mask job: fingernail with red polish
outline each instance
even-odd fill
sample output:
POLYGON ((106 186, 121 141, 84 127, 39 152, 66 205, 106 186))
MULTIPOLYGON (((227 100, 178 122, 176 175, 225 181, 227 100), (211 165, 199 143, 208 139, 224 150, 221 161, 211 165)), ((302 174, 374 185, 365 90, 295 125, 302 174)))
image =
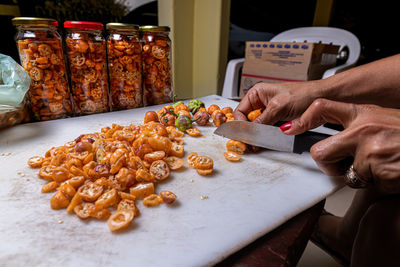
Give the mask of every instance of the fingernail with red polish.
POLYGON ((280 126, 280 130, 283 132, 287 131, 288 130, 292 127, 292 122, 287 122, 289 123, 286 123, 280 126))

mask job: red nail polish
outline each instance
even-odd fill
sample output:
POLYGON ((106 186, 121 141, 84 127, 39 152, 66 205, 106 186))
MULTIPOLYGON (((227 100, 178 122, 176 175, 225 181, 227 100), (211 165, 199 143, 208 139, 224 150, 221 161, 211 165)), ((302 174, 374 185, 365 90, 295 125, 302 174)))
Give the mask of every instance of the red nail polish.
POLYGON ((292 122, 287 122, 289 123, 286 123, 280 126, 281 131, 284 132, 288 130, 292 127, 292 122))

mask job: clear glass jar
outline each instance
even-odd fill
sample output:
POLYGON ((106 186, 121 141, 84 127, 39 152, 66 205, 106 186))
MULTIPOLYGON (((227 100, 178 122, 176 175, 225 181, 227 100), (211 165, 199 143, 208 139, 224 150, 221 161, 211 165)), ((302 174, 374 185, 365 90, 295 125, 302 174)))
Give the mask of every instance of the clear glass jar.
POLYGON ((31 85, 27 95, 27 102, 28 108, 34 120, 42 121, 67 117, 72 114, 71 98, 69 89, 62 45, 62 40, 57 30, 58 22, 52 19, 38 18, 17 17, 11 20, 17 28, 16 41, 19 53, 21 64, 28 73, 31 79, 31 85))
POLYGON ((105 26, 108 32, 107 40, 108 62, 108 69, 110 80, 110 86, 111 104, 112 110, 120 110, 141 107, 143 106, 142 68, 141 43, 139 37, 139 26, 133 24, 109 23, 105 26))
POLYGON ((142 50, 143 64, 144 95, 144 105, 151 105, 162 104, 172 102, 173 93, 172 82, 171 57, 171 42, 168 35, 170 30, 169 27, 163 26, 142 26, 140 29, 142 34, 143 46, 142 50))
POLYGON ((110 110, 109 103, 109 92, 106 59, 106 47, 105 40, 102 33, 103 29, 103 24, 95 22, 73 21, 65 21, 64 26, 67 32, 65 40, 69 69, 75 114, 80 115, 106 112, 110 110))
POLYGON ((11 106, 7 107, 6 105, 0 105, 0 129, 1 129, 12 126, 18 124, 27 119, 27 113, 22 104, 21 105, 17 107, 11 106))

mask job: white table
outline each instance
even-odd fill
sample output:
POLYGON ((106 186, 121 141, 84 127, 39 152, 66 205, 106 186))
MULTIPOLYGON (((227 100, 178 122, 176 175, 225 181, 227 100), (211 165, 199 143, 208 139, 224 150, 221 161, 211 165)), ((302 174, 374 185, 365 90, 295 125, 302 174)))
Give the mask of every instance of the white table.
MULTIPOLYGON (((153 208, 146 208, 139 204, 142 213, 126 231, 111 233, 104 221, 83 221, 63 210, 57 211, 50 209, 49 200, 53 194, 40 194, 41 186, 46 182, 36 177, 38 169, 30 169, 27 165, 27 159, 34 155, 43 155, 50 147, 62 145, 83 133, 95 132, 114 123, 124 125, 141 123, 145 112, 149 110, 159 110, 159 105, 131 110, 92 115, 45 122, 24 124, 0 131, 0 266, 161 266, 208 266, 216 263, 310 207, 322 200, 342 186, 341 177, 328 177, 321 173, 308 153, 300 155, 270 151, 244 155, 241 163, 228 162, 223 156, 227 139, 213 134, 215 127, 199 127, 204 137, 185 137, 186 157, 191 151, 214 158, 215 173, 210 177, 199 176, 196 171, 187 167, 182 171, 172 173, 170 178, 157 186, 157 191, 170 190, 178 195, 177 204, 171 207, 164 205, 153 208)), ((199 99, 208 105, 213 104, 235 107, 238 103, 212 94, 199 99)))

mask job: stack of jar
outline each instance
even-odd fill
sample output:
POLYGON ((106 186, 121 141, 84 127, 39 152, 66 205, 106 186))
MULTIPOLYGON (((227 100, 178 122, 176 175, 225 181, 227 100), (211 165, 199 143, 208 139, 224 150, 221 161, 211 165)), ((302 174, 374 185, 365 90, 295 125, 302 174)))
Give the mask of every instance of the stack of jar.
POLYGON ((67 21, 63 24, 66 30, 65 43, 65 55, 62 46, 62 40, 57 31, 58 22, 52 19, 30 18, 14 18, 13 23, 18 29, 16 40, 22 65, 28 72, 32 81, 28 96, 28 102, 33 120, 47 120, 79 115, 135 108, 150 105, 167 103, 172 101, 171 71, 169 27, 149 26, 138 27, 138 25, 117 23, 108 23, 106 27, 108 34, 107 38, 103 37, 103 24, 94 22, 67 21), (143 32, 141 40, 139 32, 143 32), (70 89, 67 83, 69 77, 70 89), (64 56, 68 63, 67 67, 64 56))

